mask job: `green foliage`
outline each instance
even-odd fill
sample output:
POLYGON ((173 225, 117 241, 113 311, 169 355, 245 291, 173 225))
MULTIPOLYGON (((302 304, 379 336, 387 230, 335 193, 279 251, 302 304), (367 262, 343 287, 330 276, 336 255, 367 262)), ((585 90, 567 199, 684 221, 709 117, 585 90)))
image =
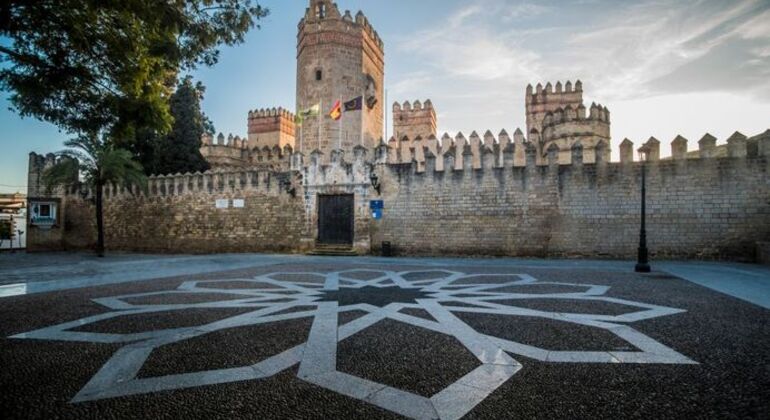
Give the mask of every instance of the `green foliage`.
POLYGON ((168 100, 180 70, 188 70, 200 65, 214 65, 218 60, 218 46, 240 44, 246 32, 267 14, 267 10, 251 0, 7 0, 0 2, 0 88, 9 91, 11 104, 19 114, 38 118, 53 123, 66 132, 93 137, 105 136, 121 146, 131 142, 144 130, 153 133, 165 133, 171 129, 173 120, 169 108, 168 100))
POLYGON ((42 179, 43 183, 49 191, 56 187, 61 186, 67 187, 80 186, 79 175, 83 177, 84 183, 95 195, 97 236, 97 252, 99 256, 104 256, 103 189, 104 185, 123 186, 132 191, 131 187, 136 186, 145 192, 147 188, 147 178, 141 165, 133 160, 132 153, 124 149, 117 148, 95 136, 83 136, 64 142, 69 149, 59 152, 57 162, 43 172, 42 179))
POLYGON ((180 84, 170 100, 170 107, 174 122, 170 134, 158 138, 157 149, 152 172, 159 174, 191 173, 209 170, 209 165, 200 153, 201 137, 206 132, 213 132, 213 124, 201 110, 201 101, 206 88, 200 83, 194 84, 191 77, 186 77, 180 84))
POLYGON ((112 145, 93 137, 84 137, 86 136, 66 141, 64 145, 69 148, 58 153, 59 158, 56 164, 45 170, 43 174, 43 183, 49 190, 57 186, 65 186, 72 187, 80 185, 79 174, 83 179, 83 184, 92 189, 110 184, 128 187, 137 186, 146 190, 147 178, 141 165, 133 159, 132 155, 128 150, 116 148, 112 145))

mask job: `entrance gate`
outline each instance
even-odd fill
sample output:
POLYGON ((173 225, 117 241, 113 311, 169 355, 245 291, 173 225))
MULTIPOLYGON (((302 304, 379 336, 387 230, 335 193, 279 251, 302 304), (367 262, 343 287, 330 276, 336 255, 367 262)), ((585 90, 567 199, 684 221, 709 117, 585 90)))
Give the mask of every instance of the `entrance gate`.
POLYGON ((353 245, 354 217, 354 195, 318 195, 318 229, 319 233, 318 240, 320 244, 341 245, 353 245))

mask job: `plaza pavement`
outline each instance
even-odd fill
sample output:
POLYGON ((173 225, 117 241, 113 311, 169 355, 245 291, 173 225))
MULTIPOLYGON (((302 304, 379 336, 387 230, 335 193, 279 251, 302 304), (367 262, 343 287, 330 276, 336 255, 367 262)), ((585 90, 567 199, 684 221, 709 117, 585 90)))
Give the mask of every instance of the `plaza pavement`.
POLYGON ((330 258, 270 255, 179 256, 111 255, 101 260, 85 254, 0 254, 0 264, 0 413, 9 418, 365 418, 683 418, 763 418, 770 406, 770 269, 750 265, 689 262, 658 262, 649 276, 632 273, 632 262, 552 260, 413 258, 330 258))

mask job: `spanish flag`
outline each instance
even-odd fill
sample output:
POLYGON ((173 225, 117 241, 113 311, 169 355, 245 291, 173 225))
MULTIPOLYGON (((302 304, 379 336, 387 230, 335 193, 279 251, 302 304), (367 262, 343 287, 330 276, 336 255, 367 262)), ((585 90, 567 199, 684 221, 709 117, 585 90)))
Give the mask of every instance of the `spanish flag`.
POLYGON ((341 119, 342 115, 342 105, 340 100, 337 100, 329 115, 335 121, 337 121, 341 119))

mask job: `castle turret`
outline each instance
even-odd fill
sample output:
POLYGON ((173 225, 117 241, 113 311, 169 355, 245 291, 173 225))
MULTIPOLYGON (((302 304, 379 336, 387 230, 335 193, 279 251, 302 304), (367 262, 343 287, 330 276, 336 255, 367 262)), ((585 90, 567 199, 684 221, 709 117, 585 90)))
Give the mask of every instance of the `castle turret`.
POLYGON ((610 115, 609 110, 601 105, 593 103, 588 110, 583 103, 583 89, 582 82, 577 81, 574 86, 568 81, 563 85, 557 81, 555 91, 551 84, 547 83, 544 89, 540 83, 534 91, 530 84, 527 89, 525 102, 528 133, 535 131, 539 134, 538 141, 532 141, 537 150, 537 161, 543 163, 547 151, 552 144, 556 144, 559 148, 559 162, 564 163, 569 163, 571 159, 572 145, 578 142, 582 145, 586 162, 594 162, 596 145, 603 141, 608 145, 610 144, 610 115))
POLYGON ((321 108, 320 118, 308 118, 298 130, 303 144, 298 144, 301 152, 308 152, 319 148, 327 157, 330 151, 339 147, 349 152, 358 144, 370 148, 375 147, 383 132, 384 61, 383 42, 366 17, 359 11, 354 18, 347 10, 343 15, 332 0, 310 0, 305 16, 299 24, 297 52, 297 110, 305 110, 319 103, 321 108), (349 101, 363 95, 362 111, 344 112, 341 124, 330 117, 329 112, 336 101, 349 101))
POLYGON ((406 137, 413 139, 418 137, 427 138, 431 136, 437 137, 437 122, 436 113, 432 103, 429 99, 423 103, 416 101, 413 103, 405 102, 403 106, 397 103, 393 103, 393 131, 394 135, 398 140, 406 137))
POLYGON ((290 112, 282 108, 262 109, 249 112, 248 119, 248 141, 247 148, 258 148, 262 149, 266 146, 272 149, 277 146, 282 149, 287 146, 295 149, 295 116, 290 112))

